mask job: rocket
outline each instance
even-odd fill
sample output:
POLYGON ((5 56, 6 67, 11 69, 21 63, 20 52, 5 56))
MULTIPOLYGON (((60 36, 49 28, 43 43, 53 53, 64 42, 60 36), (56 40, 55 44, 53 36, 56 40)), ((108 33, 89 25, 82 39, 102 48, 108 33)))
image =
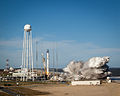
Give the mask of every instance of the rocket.
POLYGON ((48 48, 46 53, 47 57, 47 74, 45 75, 49 75, 49 50, 48 48))

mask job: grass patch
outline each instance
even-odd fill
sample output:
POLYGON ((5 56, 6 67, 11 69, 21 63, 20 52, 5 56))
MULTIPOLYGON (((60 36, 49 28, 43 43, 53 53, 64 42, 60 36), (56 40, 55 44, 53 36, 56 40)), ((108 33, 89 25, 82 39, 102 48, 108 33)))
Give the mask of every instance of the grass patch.
POLYGON ((12 96, 4 92, 0 92, 0 96, 12 96))
POLYGON ((41 92, 36 90, 28 89, 30 88, 20 87, 9 87, 9 90, 16 92, 18 94, 31 96, 36 95, 47 95, 52 93, 46 92, 41 92))
POLYGON ((3 81, 5 82, 0 82, 0 86, 17 86, 17 83, 19 83, 19 86, 29 85, 36 84, 69 84, 69 82, 64 82, 50 81, 37 81, 33 82, 31 81, 23 82, 17 81, 19 82, 13 81, 3 81))

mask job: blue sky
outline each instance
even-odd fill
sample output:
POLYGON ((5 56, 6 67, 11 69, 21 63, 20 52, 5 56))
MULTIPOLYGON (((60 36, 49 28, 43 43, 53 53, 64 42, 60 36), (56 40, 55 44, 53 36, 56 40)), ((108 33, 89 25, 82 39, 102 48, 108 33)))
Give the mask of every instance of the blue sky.
MULTIPOLYGON (((39 45, 39 54, 40 56, 41 52, 45 52, 46 49, 50 49, 51 55, 51 68, 52 66, 52 51, 55 47, 56 43, 57 45, 58 57, 59 57, 58 62, 59 62, 58 67, 64 67, 72 60, 81 60, 85 61, 89 58, 95 56, 108 56, 112 57, 108 65, 111 67, 120 67, 120 43, 119 45, 120 39, 120 1, 118 0, 0 0, 0 68, 4 68, 5 66, 5 61, 8 57, 9 61, 10 59, 9 64, 13 67, 19 67, 21 64, 22 45, 23 33, 23 28, 25 24, 30 24, 32 25, 34 53, 34 59, 35 59, 35 40, 39 41, 38 47, 39 45)), ((41 57, 39 56, 39 62, 41 62, 41 57)), ((34 61, 36 64, 35 60, 34 61)))

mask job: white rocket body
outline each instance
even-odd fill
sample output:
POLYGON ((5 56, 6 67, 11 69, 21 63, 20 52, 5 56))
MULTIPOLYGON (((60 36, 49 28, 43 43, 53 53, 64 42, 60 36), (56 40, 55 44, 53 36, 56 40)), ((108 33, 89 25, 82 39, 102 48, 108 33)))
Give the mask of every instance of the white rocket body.
POLYGON ((47 75, 49 75, 49 50, 47 50, 47 75))

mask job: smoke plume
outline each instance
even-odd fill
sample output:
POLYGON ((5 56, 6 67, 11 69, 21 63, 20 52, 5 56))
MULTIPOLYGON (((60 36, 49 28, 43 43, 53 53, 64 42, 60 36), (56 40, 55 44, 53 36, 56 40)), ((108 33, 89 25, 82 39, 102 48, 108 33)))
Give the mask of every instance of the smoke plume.
POLYGON ((106 77, 112 73, 109 71, 109 66, 106 64, 109 62, 110 58, 107 56, 103 57, 94 57, 90 59, 86 62, 78 61, 72 61, 68 64, 66 68, 63 69, 65 73, 62 77, 64 77, 64 79, 71 80, 77 80, 92 79, 102 79, 106 77))

